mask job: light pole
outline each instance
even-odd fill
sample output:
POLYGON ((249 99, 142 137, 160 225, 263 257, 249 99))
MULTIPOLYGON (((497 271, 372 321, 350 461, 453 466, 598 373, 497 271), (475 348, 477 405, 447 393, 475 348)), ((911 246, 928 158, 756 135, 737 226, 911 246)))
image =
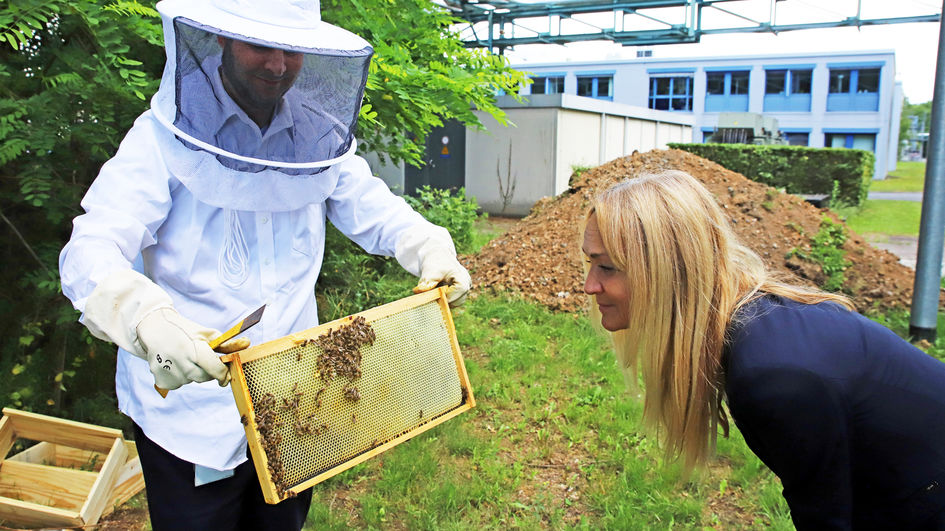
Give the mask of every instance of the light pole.
POLYGON ((945 26, 940 18, 940 28, 931 116, 929 143, 921 213, 916 270, 910 320, 910 333, 916 341, 923 339, 934 342, 935 338, 941 281, 943 250, 945 243, 945 122, 945 56, 945 26))

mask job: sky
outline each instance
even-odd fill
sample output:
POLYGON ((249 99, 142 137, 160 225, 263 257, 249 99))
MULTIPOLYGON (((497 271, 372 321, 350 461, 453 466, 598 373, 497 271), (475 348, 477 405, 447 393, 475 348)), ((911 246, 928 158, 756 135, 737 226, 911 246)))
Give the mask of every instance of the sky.
MULTIPOLYGON (((850 27, 789 31, 774 34, 734 33, 703 36, 700 43, 650 46, 654 58, 734 56, 744 55, 785 54, 800 52, 864 51, 895 50, 896 80, 902 83, 904 96, 912 103, 921 103, 932 100, 933 95, 936 59, 939 46, 939 24, 932 22, 872 25, 859 28, 850 27)), ((637 47, 623 47, 615 44, 595 41, 557 45, 528 45, 505 51, 512 64, 528 63, 636 58, 637 47)), ((841 19, 856 12, 856 5, 830 10, 817 7, 812 0, 789 0, 778 3, 792 6, 793 10, 781 9, 776 20, 777 24, 785 24, 841 19)), ((871 0, 863 0, 861 18, 899 17, 920 14, 925 15, 941 11, 941 4, 927 0, 901 0, 869 4, 871 0), (892 12, 882 4, 897 6, 892 12)), ((704 18, 703 28, 745 26, 744 21, 717 21, 714 27, 704 18)), ((768 20, 767 12, 754 20, 768 20)), ((827 5, 841 4, 839 0, 827 5)), ((764 2, 765 10, 771 4, 764 2)))

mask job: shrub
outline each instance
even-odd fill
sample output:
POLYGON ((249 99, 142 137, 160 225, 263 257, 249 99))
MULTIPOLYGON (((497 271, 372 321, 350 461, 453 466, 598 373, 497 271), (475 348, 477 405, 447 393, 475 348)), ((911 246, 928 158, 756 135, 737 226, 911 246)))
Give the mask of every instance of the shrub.
POLYGON ((872 180, 875 158, 872 152, 857 149, 817 148, 798 146, 730 144, 692 144, 670 143, 669 147, 683 150, 713 161, 726 168, 758 182, 796 194, 829 194, 832 206, 847 205, 860 205, 866 197, 872 180))
MULTIPOLYGON (((325 255, 316 293, 318 300, 320 321, 325 322, 367 309, 409 295, 416 279, 401 268, 394 258, 368 254, 329 223, 326 234, 325 255)), ((478 217, 476 200, 466 200, 463 188, 455 195, 447 190, 439 190, 425 186, 419 190, 419 197, 404 197, 408 204, 432 223, 444 227, 450 232, 458 252, 466 252, 474 244, 474 224, 478 217)))
POLYGON ((798 249, 793 249, 790 254, 795 254, 805 260, 819 264, 826 278, 821 288, 832 292, 841 291, 845 278, 845 271, 849 264, 845 257, 843 246, 847 238, 846 230, 843 224, 835 222, 830 217, 824 216, 821 222, 819 232, 811 239, 811 252, 804 252, 798 249))
POLYGON ((445 228, 450 232, 458 253, 468 253, 473 240, 474 224, 479 217, 477 213, 478 207, 475 198, 466 198, 464 188, 460 188, 454 196, 451 190, 435 189, 425 185, 419 189, 417 197, 405 196, 405 200, 417 211, 432 223, 445 228))
POLYGON ((323 263, 316 289, 320 322, 325 322, 342 317, 409 295, 416 279, 401 268, 394 258, 368 254, 329 223, 326 230, 325 253, 323 263))

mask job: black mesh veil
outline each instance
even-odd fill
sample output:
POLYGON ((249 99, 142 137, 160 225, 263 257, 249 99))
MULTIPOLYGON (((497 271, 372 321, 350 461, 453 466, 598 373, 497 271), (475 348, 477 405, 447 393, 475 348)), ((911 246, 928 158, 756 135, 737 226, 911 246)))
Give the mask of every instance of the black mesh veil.
POLYGON ((225 166, 234 170, 256 172, 272 168, 290 174, 313 173, 325 168, 353 149, 355 130, 372 52, 370 46, 357 50, 311 49, 279 45, 209 27, 183 17, 176 17, 173 22, 176 44, 175 113, 173 125, 177 135, 189 148, 210 151, 225 166))

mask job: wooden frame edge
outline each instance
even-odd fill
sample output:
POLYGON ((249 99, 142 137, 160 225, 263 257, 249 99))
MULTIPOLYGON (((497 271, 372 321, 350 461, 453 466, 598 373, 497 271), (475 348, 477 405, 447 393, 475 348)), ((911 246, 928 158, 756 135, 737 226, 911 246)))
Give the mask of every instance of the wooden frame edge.
MULTIPOLYGON (((111 492, 111 498, 109 502, 105 507, 100 518, 112 513, 116 509, 128 501, 138 493, 144 489, 145 485, 140 460, 137 455, 132 455, 129 450, 128 459, 121 468, 111 492)), ((126 446, 130 441, 125 441, 126 446)))
POLYGON ((12 421, 8 416, 4 415, 3 417, 0 417, 0 461, 5 460, 6 455, 10 452, 16 439, 16 435, 12 421))
POLYGON ((4 418, 9 418, 17 438, 23 438, 38 441, 45 441, 71 447, 107 453, 113 445, 112 441, 116 438, 124 438, 121 430, 110 428, 33 413, 7 408, 2 409, 4 418))
POLYGON ((120 437, 115 439, 95 482, 92 487, 85 503, 79 512, 80 517, 85 525, 91 525, 97 523, 106 506, 111 500, 112 489, 121 470, 127 460, 127 451, 123 439, 120 437))
POLYGON ((251 455, 265 500, 268 504, 275 504, 284 500, 274 489, 268 470, 268 459, 259 441, 254 411, 242 365, 297 346, 304 340, 318 337, 333 328, 349 323, 359 316, 370 322, 432 302, 437 301, 449 330, 448 334, 461 385, 466 390, 464 402, 455 408, 409 432, 380 445, 288 489, 294 492, 299 492, 353 467, 462 413, 475 407, 475 401, 455 332, 455 327, 450 313, 444 286, 439 288, 413 295, 323 324, 231 354, 220 356, 223 362, 229 364, 232 390, 239 410, 248 412, 244 428, 251 455))
POLYGON ((243 424, 249 450, 261 489, 266 503, 273 504, 281 500, 274 488, 268 470, 268 458, 259 440, 258 428, 255 419, 255 414, 245 375, 242 366, 243 362, 240 351, 231 355, 230 366, 231 383, 230 384, 238 410, 246 412, 241 420, 243 424))
POLYGON ((257 345, 252 346, 235 354, 221 356, 221 361, 228 363, 234 361, 238 353, 240 363, 246 363, 295 347, 303 341, 317 337, 332 329, 350 322, 357 317, 363 317, 369 322, 428 303, 442 296, 443 288, 439 288, 410 296, 398 300, 338 319, 317 326, 257 345))
MULTIPOLYGON (((445 291, 443 291, 443 296, 440 300, 440 307, 448 327, 450 342, 454 360, 456 364, 460 382, 466 392, 466 402, 472 409, 476 405, 472 387, 470 383, 456 333, 455 326, 445 293, 445 291)), ((443 287, 438 290, 444 290, 443 287)))
POLYGON ((11 498, 0 496, 0 518, 6 518, 15 517, 17 522, 26 521, 28 525, 72 527, 84 525, 78 512, 55 508, 11 498))

